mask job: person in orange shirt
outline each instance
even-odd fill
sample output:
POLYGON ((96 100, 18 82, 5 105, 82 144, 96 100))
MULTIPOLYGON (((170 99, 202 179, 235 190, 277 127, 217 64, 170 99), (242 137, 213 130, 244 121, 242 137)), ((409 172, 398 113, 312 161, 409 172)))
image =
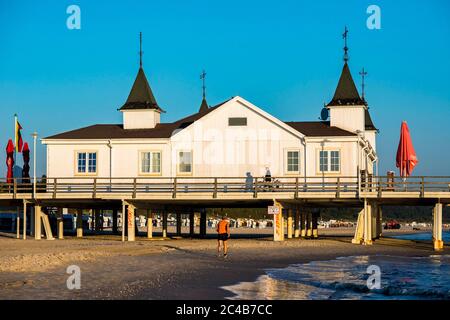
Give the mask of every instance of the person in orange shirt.
POLYGON ((223 216, 221 221, 219 222, 217 226, 218 238, 218 256, 220 256, 221 247, 221 243, 223 243, 223 255, 225 259, 227 256, 228 249, 227 244, 227 240, 229 239, 230 235, 230 230, 229 223, 226 216, 223 216))

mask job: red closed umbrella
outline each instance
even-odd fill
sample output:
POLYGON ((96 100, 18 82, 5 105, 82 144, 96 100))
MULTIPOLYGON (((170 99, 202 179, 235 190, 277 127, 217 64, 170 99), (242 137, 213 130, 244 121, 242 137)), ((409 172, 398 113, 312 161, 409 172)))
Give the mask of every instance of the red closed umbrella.
POLYGON ((13 181, 13 176, 14 156, 14 147, 13 143, 11 139, 9 139, 6 149, 7 156, 6 160, 7 170, 7 183, 12 183, 13 181))
POLYGON ((400 176, 404 178, 410 176, 414 168, 419 162, 415 152, 409 130, 406 121, 403 121, 401 126, 400 139, 397 152, 396 159, 396 165, 400 171, 400 176))

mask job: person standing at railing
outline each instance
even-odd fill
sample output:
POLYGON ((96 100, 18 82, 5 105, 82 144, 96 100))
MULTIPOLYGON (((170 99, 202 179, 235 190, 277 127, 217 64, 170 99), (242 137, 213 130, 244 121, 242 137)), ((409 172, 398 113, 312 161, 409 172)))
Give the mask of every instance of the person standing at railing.
POLYGON ((270 185, 272 180, 271 173, 271 172, 268 166, 266 166, 265 180, 266 184, 266 188, 269 189, 270 189, 270 185))
POLYGON ((246 179, 245 183, 246 187, 245 186, 246 192, 251 192, 253 191, 253 187, 254 179, 251 173, 252 172, 247 172, 246 175, 246 179))

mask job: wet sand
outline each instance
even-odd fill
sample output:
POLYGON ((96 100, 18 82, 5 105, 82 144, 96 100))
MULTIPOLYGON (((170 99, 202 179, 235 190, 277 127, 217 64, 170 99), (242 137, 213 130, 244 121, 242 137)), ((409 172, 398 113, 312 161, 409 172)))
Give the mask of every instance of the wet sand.
MULTIPOLYGON (((24 241, 0 236, 0 299, 223 299, 232 295, 220 287, 244 281, 254 281, 267 268, 284 267, 290 264, 333 259, 340 256, 363 255, 376 255, 427 256, 435 253, 430 242, 418 242, 385 238, 378 240, 371 246, 362 246, 350 244, 352 229, 323 229, 321 233, 321 238, 317 240, 290 239, 284 242, 273 242, 267 234, 250 229, 240 235, 232 233, 230 243, 230 253, 228 258, 217 257, 216 248, 217 242, 211 234, 209 239, 192 239, 188 238, 150 241, 140 236, 135 243, 121 242, 121 236, 93 236, 80 239, 67 236, 65 240, 37 241, 31 239, 24 241), (81 290, 67 290, 66 280, 70 276, 66 272, 68 265, 78 265, 81 271, 81 290), (260 237, 255 237, 255 233, 259 233, 260 237)), ((414 232, 411 230, 386 231, 385 235, 414 232)), ((442 254, 450 254, 447 246, 442 254)))

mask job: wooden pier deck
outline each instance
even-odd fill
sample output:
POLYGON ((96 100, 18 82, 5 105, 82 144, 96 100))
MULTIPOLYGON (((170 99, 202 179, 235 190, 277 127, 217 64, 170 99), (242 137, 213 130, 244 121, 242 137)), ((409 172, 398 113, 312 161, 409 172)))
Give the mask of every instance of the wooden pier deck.
MULTIPOLYGON (((410 177, 406 180, 383 176, 371 177, 367 180, 360 177, 318 176, 312 177, 272 177, 269 182, 263 177, 252 178, 240 177, 137 177, 130 178, 78 177, 73 178, 61 177, 44 178, 39 181, 0 180, 0 205, 22 207, 33 206, 39 210, 36 220, 41 221, 40 207, 76 208, 82 216, 82 209, 101 210, 121 210, 134 217, 136 208, 163 213, 167 221, 167 212, 199 212, 200 208, 265 207, 275 205, 281 206, 281 220, 287 211, 288 237, 291 237, 293 209, 296 213, 296 227, 300 222, 313 225, 316 218, 299 218, 298 208, 337 207, 359 207, 361 210, 354 242, 368 244, 381 233, 381 209, 382 205, 427 206, 433 207, 433 237, 437 249, 443 248, 442 235, 442 207, 450 204, 450 177, 442 176, 430 176, 410 177)), ((134 230, 134 220, 129 218, 128 229, 134 230)), ((202 213, 202 224, 206 225, 206 213, 202 213)), ((39 225, 36 230, 40 231, 39 225)))
POLYGON ((450 177, 411 177, 404 181, 398 178, 388 182, 388 177, 372 177, 372 181, 363 182, 357 177, 284 177, 273 177, 271 182, 264 181, 264 178, 255 178, 247 182, 245 177, 208 177, 200 178, 196 177, 170 178, 159 177, 145 178, 100 178, 96 177, 82 178, 47 178, 36 182, 36 192, 33 194, 33 182, 23 183, 20 178, 8 182, 4 179, 0 179, 0 203, 7 204, 19 203, 23 200, 34 201, 51 204, 65 201, 68 205, 77 202, 90 203, 113 202, 125 200, 148 203, 186 203, 191 202, 197 204, 223 205, 235 202, 259 205, 273 200, 286 201, 292 203, 307 204, 323 206, 347 205, 352 206, 362 203, 365 198, 384 204, 413 205, 431 205, 437 201, 444 204, 450 204, 450 177))

